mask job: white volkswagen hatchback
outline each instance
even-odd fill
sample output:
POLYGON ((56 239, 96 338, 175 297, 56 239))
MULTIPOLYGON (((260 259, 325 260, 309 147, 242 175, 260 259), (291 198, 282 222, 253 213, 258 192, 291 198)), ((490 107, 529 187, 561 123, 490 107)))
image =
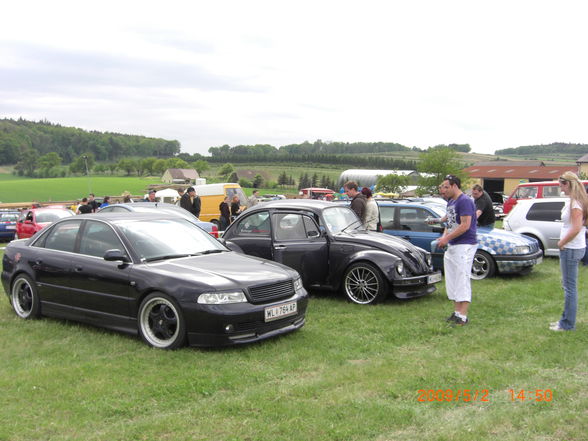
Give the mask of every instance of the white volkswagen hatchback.
POLYGON ((561 211, 567 199, 568 198, 550 198, 546 199, 537 199, 519 200, 503 221, 503 229, 526 235, 537 239, 546 256, 559 256, 558 242, 562 225, 561 216, 561 211))

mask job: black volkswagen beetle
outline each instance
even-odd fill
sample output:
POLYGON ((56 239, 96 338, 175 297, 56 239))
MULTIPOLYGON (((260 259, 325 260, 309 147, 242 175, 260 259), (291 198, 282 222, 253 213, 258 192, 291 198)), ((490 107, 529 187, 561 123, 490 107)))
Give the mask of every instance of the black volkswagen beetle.
POLYGON ((333 290, 343 290, 350 301, 360 304, 369 304, 381 301, 391 292, 396 298, 412 298, 435 292, 435 284, 441 280, 441 272, 432 270, 430 254, 402 239, 384 234, 365 230, 355 213, 348 207, 323 201, 298 199, 263 203, 247 210, 237 218, 223 234, 223 238, 229 247, 242 249, 246 254, 276 261, 295 269, 300 273, 305 287, 333 290))
POLYGON ((246 256, 231 251, 196 225, 184 219, 164 214, 127 213, 123 214, 91 214, 64 219, 41 231, 29 240, 13 241, 5 249, 1 279, 4 288, 17 315, 25 320, 43 315, 74 320, 140 335, 147 344, 161 349, 173 349, 188 343, 194 346, 218 346, 252 342, 296 330, 304 325, 308 296, 296 271, 274 262, 246 256))

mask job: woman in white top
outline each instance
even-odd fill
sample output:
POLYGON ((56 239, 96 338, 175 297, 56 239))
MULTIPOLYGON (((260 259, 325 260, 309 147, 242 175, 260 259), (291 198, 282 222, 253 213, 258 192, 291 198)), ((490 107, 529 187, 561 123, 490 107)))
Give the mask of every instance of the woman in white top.
POLYGON ((561 218, 563 223, 558 244, 560 251, 560 266, 562 274, 562 283, 565 299, 562 316, 558 322, 551 323, 550 329, 554 331, 565 331, 575 329, 577 306, 577 292, 578 264, 584 255, 586 246, 585 233, 585 227, 588 216, 588 196, 583 185, 575 174, 571 172, 565 172, 559 179, 560 188, 565 195, 569 197, 562 210, 561 218))
POLYGON ((366 210, 365 214, 364 227, 368 230, 377 231, 377 227, 379 220, 379 208, 376 202, 372 196, 372 191, 367 187, 363 187, 361 192, 366 198, 366 210))

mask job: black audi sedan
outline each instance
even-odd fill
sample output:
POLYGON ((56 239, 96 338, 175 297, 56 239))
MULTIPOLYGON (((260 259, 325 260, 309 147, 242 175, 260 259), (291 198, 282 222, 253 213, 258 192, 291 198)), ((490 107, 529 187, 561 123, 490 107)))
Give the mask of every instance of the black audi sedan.
POLYGON ((148 213, 107 214, 103 213, 72 217, 56 222, 28 240, 13 241, 5 248, 1 281, 16 314, 23 319, 37 318, 42 315, 73 320, 140 335, 147 344, 156 348, 173 349, 187 344, 195 346, 220 346, 252 342, 297 330, 304 325, 308 296, 296 271, 281 264, 231 251, 192 222, 166 214, 148 213))
POLYGON ((355 213, 349 207, 324 201, 298 199, 266 202, 248 209, 233 222, 222 236, 229 248, 242 250, 246 254, 276 261, 295 269, 300 273, 304 286, 308 289, 342 290, 350 301, 360 304, 369 304, 383 301, 389 293, 403 299, 426 295, 435 291, 435 284, 441 281, 441 272, 432 270, 430 253, 402 239, 384 234, 365 230, 355 213))

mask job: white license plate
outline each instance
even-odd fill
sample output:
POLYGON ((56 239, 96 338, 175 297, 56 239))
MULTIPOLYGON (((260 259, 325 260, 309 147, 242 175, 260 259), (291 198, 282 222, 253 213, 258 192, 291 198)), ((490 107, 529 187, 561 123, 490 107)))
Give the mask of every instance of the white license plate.
POLYGON ((442 278, 442 277, 441 273, 434 273, 436 274, 429 275, 428 278, 428 284, 440 282, 442 278))
POLYGON ((265 308, 265 322, 267 322, 282 318, 288 316, 297 314, 297 302, 291 302, 271 307, 265 308))
POLYGON ((6 225, 6 230, 15 230, 16 228, 16 226, 12 225, 8 225, 7 227, 6 225))

